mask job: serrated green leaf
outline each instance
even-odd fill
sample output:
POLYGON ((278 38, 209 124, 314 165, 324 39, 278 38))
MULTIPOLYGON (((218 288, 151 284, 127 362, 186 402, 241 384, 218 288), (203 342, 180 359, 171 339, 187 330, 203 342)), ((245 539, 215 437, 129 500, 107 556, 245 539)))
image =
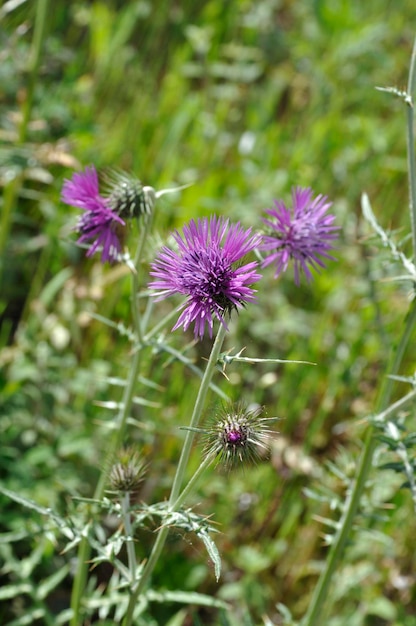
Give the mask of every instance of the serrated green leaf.
POLYGON ((39 620, 43 619, 45 615, 45 609, 37 608, 32 611, 28 611, 22 616, 11 622, 9 622, 7 626, 31 626, 39 620))
POLYGON ((7 544, 15 542, 20 541, 25 538, 27 538, 30 534, 29 532, 25 531, 12 531, 14 532, 2 533, 0 536, 0 544, 7 544))

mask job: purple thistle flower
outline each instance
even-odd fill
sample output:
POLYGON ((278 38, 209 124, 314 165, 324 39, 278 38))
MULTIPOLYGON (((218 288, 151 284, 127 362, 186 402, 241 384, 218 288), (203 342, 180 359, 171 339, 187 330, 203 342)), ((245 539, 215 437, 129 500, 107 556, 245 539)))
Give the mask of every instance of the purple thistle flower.
POLYGON ((91 166, 86 168, 84 172, 74 174, 71 180, 65 180, 62 191, 61 198, 64 203, 77 207, 85 211, 79 220, 76 229, 81 235, 78 240, 78 244, 94 240, 87 253, 88 257, 92 256, 98 249, 102 247, 101 259, 103 263, 107 261, 111 262, 118 260, 122 247, 120 237, 120 227, 126 226, 122 218, 111 208, 110 199, 102 196, 99 192, 98 176, 95 167, 91 166))
POLYGON ((260 250, 271 253, 263 260, 262 268, 274 263, 276 264, 275 279, 287 269, 290 260, 294 260, 294 276, 296 285, 300 285, 300 276, 302 269, 309 283, 312 278, 311 268, 319 272, 319 268, 326 267, 322 259, 336 260, 327 252, 334 248, 333 241, 337 238, 339 227, 333 225, 336 216, 326 213, 332 204, 326 196, 319 195, 313 198, 312 188, 297 187, 292 189, 293 209, 287 208, 283 201, 275 200, 275 208, 265 210, 272 219, 263 218, 263 222, 270 228, 268 234, 263 236, 260 250))
POLYGON ((165 246, 152 265, 150 275, 156 278, 148 286, 157 291, 156 296, 160 300, 174 294, 181 294, 187 296, 186 302, 182 305, 183 310, 173 330, 181 326, 186 330, 194 322, 194 337, 203 337, 206 324, 211 338, 213 331, 213 318, 215 317, 226 327, 224 316, 234 309, 238 309, 255 299, 254 292, 250 286, 262 277, 256 271, 257 261, 238 266, 238 262, 259 244, 259 237, 251 235, 251 229, 244 230, 239 223, 229 225, 229 221, 221 217, 213 216, 209 219, 205 218, 190 221, 183 229, 183 236, 177 231, 172 235, 178 246, 178 252, 165 246))

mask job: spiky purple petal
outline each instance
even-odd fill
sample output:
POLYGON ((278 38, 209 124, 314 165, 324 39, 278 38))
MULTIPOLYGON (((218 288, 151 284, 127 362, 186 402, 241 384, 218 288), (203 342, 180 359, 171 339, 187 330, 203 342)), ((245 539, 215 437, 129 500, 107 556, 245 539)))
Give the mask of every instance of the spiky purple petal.
POLYGON ((98 176, 94 165, 86 168, 84 172, 74 174, 70 180, 65 180, 62 189, 61 199, 66 204, 77 207, 86 212, 79 219, 76 229, 80 234, 78 243, 92 242, 86 256, 92 256, 96 251, 101 249, 101 259, 103 263, 107 261, 111 262, 118 259, 122 248, 119 236, 117 232, 118 225, 124 226, 125 222, 110 208, 108 199, 102 196, 99 191, 98 176))
POLYGON ((338 236, 339 227, 334 225, 335 216, 327 213, 332 204, 326 196, 318 195, 314 199, 312 189, 297 187, 292 190, 293 207, 289 208, 280 200, 276 200, 274 208, 266 210, 266 214, 272 219, 262 218, 268 229, 268 234, 264 235, 259 250, 269 253, 263 261, 262 268, 275 263, 275 278, 287 270, 290 261, 294 262, 294 273, 295 283, 299 285, 302 271, 309 283, 313 278, 311 269, 319 272, 319 268, 325 268, 324 260, 335 260, 328 252, 334 248, 333 242, 338 236))
POLYGON ((251 229, 244 230, 239 223, 231 225, 225 218, 213 216, 209 219, 205 218, 190 221, 188 225, 184 226, 182 235, 177 231, 172 235, 177 245, 177 251, 165 246, 153 264, 150 273, 155 279, 148 286, 156 291, 155 296, 160 300, 174 294, 187 296, 182 311, 173 329, 181 327, 186 331, 193 323, 195 337, 203 337, 207 325, 210 338, 213 333, 213 319, 217 319, 226 327, 225 315, 233 309, 239 309, 255 299, 254 291, 250 286, 262 277, 256 273, 257 262, 251 262, 240 266, 236 265, 259 244, 259 237, 251 235, 251 229))

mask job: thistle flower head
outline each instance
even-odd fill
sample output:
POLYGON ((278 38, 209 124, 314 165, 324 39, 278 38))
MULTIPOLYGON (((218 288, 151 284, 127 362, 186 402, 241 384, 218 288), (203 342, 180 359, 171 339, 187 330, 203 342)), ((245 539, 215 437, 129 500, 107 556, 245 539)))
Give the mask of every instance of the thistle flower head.
POLYGON ((268 451, 268 441, 276 433, 268 428, 268 423, 277 418, 267 418, 261 417, 264 408, 257 406, 248 409, 241 403, 224 407, 219 415, 214 418, 209 426, 204 432, 204 438, 205 442, 204 453, 217 458, 218 463, 222 463, 229 469, 245 463, 252 463, 259 459, 261 450, 268 451))
POLYGON ((247 303, 256 299, 251 285, 262 276, 256 273, 257 262, 241 264, 243 257, 255 248, 259 241, 258 236, 252 236, 250 229, 244 230, 240 224, 229 224, 228 220, 214 216, 209 219, 205 218, 194 220, 184 227, 182 235, 177 231, 172 235, 177 245, 177 251, 165 246, 152 265, 150 274, 155 278, 149 285, 159 300, 174 294, 186 295, 186 302, 181 306, 183 310, 173 329, 183 326, 184 331, 193 323, 195 337, 203 337, 207 325, 210 338, 213 333, 213 319, 217 319, 226 327, 225 316, 235 309, 240 309, 247 303))
POLYGON ((129 448, 120 450, 116 461, 112 466, 109 475, 110 491, 120 494, 128 493, 132 494, 136 494, 143 479, 145 467, 144 463, 136 451, 129 448))
POLYGON ((339 227, 334 225, 335 216, 327 213, 332 204, 326 196, 318 195, 314 199, 312 189, 297 187, 292 189, 292 197, 293 207, 289 208, 280 200, 276 200, 274 208, 266 210, 268 217, 262 220, 269 229, 263 239, 259 249, 268 253, 261 267, 275 264, 275 279, 287 269, 290 261, 294 262, 294 273, 295 283, 299 285, 302 270, 308 282, 312 279, 311 268, 319 272, 319 268, 325 268, 324 259, 335 260, 328 252, 334 248, 333 244, 338 235, 339 227))
POLYGON ((103 195, 100 192, 97 172, 94 166, 89 166, 82 172, 74 174, 70 180, 65 180, 62 191, 61 198, 64 203, 81 209, 85 212, 79 219, 76 230, 81 234, 77 242, 81 244, 90 243, 87 253, 88 258, 101 249, 101 262, 108 262, 119 261, 122 250, 122 239, 125 232, 126 222, 125 220, 151 211, 151 204, 145 190, 138 180, 123 174, 112 174, 111 179, 107 178, 108 193, 103 195))

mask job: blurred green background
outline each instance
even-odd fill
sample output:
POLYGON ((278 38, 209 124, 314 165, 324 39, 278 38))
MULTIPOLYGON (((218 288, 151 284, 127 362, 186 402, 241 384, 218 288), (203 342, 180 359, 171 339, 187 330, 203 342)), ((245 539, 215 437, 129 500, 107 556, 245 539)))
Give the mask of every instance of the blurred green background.
MULTIPOLYGON (((0 468, 2 485, 63 514, 83 514, 74 496, 91 496, 99 474, 113 413, 96 403, 120 399, 120 390, 110 379, 127 377, 131 347, 125 335, 93 318, 91 312, 130 326, 129 275, 124 266, 103 267, 74 245, 77 212, 59 202, 62 180, 84 165, 122 168, 157 189, 193 182, 183 192, 161 198, 146 256, 149 262, 168 231, 195 217, 217 213, 258 229, 262 212, 278 197, 289 202, 292 185, 308 186, 330 197, 342 232, 337 258, 310 286, 295 287, 290 271, 276 283, 269 268, 259 285, 259 302, 235 318, 224 349, 246 349, 245 356, 310 360, 316 367, 235 364, 215 380, 230 397, 263 404, 269 414, 281 417, 270 462, 229 476, 214 470, 194 498, 197 511, 212 515, 221 533, 215 538, 223 559, 223 574, 218 585, 202 545, 173 533, 153 582, 155 588, 196 590, 227 600, 231 608, 225 617, 212 609, 153 603, 146 624, 245 624, 282 623, 276 604, 285 603, 296 618, 302 617, 327 551, 323 536, 328 530, 315 516, 337 517, 328 503, 307 497, 304 488, 330 493, 342 502, 360 450, 365 425, 408 306, 408 289, 387 280, 399 272, 361 217, 360 196, 366 190, 380 223, 406 245, 409 228, 404 105, 396 97, 376 90, 377 85, 405 89, 416 26, 416 3, 409 1, 292 0, 72 1, 55 0, 49 4, 27 133, 20 130, 33 75, 30 70, 35 18, 41 2, 5 2, 0 10, 0 165, 3 239, 0 303, 0 468), (13 207, 6 224, 5 206, 13 207)), ((326 626, 416 626, 414 520, 411 499, 392 472, 373 475, 354 536, 336 580, 326 626)), ((1 496, 0 578, 7 589, 21 590, 10 598, 0 595, 2 624, 55 624, 55 616, 68 605, 73 553, 59 555, 65 543, 46 520, 1 496), (59 570, 63 578, 41 597, 38 584, 59 570)), ((135 407, 129 441, 144 451, 150 468, 140 497, 154 503, 167 497, 183 436, 177 427, 188 423, 199 381, 163 354, 148 354, 142 375, 156 384, 154 389, 137 390, 147 398, 135 407)), ((183 349, 201 366, 210 349, 209 341, 193 346, 192 337, 177 330, 169 339, 174 348, 183 349)), ((137 553, 145 558, 154 540, 150 531, 141 538, 137 553)), ((409 355, 403 375, 414 374, 414 355, 409 355)), ((105 568, 96 575, 101 583, 109 578, 105 568)), ((160 315, 174 305, 160 304, 160 315)), ((134 250, 135 231, 128 242, 134 250)))

